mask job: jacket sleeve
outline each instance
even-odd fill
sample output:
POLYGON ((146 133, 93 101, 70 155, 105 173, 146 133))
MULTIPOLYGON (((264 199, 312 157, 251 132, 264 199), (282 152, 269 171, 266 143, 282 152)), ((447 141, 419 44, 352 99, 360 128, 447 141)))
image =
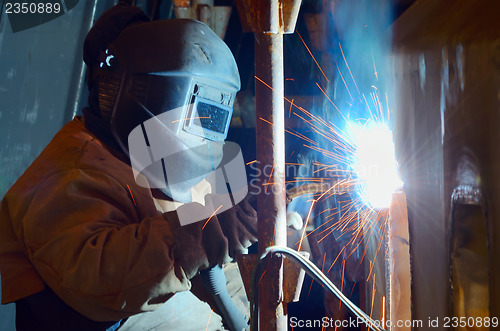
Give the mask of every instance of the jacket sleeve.
MULTIPOLYGON (((23 219, 25 245, 31 261, 43 279, 59 297, 79 312, 96 321, 118 320, 137 313, 154 309, 177 291, 190 290, 191 283, 176 258, 175 252, 178 241, 173 229, 178 222, 175 212, 140 219, 127 190, 110 176, 94 170, 71 169, 54 175, 45 180, 35 195, 23 219)), ((213 239, 222 251, 228 245, 222 237, 213 239)), ((204 252, 193 252, 202 260, 206 259, 204 252)))

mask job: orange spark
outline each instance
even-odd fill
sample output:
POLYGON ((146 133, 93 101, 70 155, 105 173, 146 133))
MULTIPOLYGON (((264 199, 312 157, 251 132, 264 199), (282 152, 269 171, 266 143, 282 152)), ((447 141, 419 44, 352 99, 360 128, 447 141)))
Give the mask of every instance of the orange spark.
POLYGON ((297 251, 301 251, 301 248, 306 230, 309 223, 311 213, 313 208, 316 201, 317 200, 313 200, 310 208, 308 214, 304 223, 303 229, 297 251))
POLYGON ((387 107, 387 121, 390 122, 390 110, 389 105, 387 92, 385 92, 386 101, 387 107))
POLYGON ((350 74, 353 81, 359 94, 360 92, 355 80, 349 66, 347 62, 343 51, 341 45, 339 41, 339 47, 340 49, 345 62, 350 74))
MULTIPOLYGON (((273 92, 278 93, 280 93, 277 91, 268 84, 263 81, 263 80, 256 76, 254 76, 254 78, 273 91, 273 92)), ((283 95, 283 99, 290 103, 292 102, 287 98, 284 96, 283 95)), ((298 109, 300 109, 301 108, 295 105, 293 106, 297 108, 298 109)), ((280 94, 281 96, 281 93, 280 94)))
POLYGON ((221 204, 211 215, 204 224, 202 228, 202 231, 211 219, 217 212, 222 206, 221 204))
POLYGON ((382 315, 381 317, 382 325, 385 326, 385 320, 386 298, 387 297, 383 296, 382 301, 382 315))
POLYGON ((128 184, 126 184, 127 187, 129 191, 133 201, 133 202, 136 207, 136 203, 134 197, 130 188, 128 184))
POLYGON ((374 115, 371 110, 364 94, 364 92, 362 95, 364 99, 365 103, 370 114, 371 118, 375 118, 374 115))
POLYGON ((240 303, 243 307, 243 309, 244 309, 247 316, 250 316, 250 314, 246 306, 243 302, 244 301, 239 301, 240 303))
POLYGON ((206 330, 208 330, 209 324, 213 311, 213 309, 212 309, 210 314, 209 317, 206 327, 206 330))
POLYGON ((355 281, 351 291, 350 294, 351 298, 353 293, 353 292, 355 288, 357 281, 355 281))
POLYGON ((328 270, 327 273, 329 273, 331 269, 336 262, 340 255, 341 255, 345 248, 345 246, 344 246, 339 253, 335 259, 331 266, 328 270))
MULTIPOLYGON (((374 265, 375 265, 375 261, 376 257, 375 255, 373 262, 370 259, 370 267, 369 274, 367 279, 367 283, 371 277, 374 265)), ((372 280, 375 280, 375 274, 372 275, 374 275, 374 279, 372 280)))
POLYGON ((370 328, 371 326, 371 320, 373 312, 374 302, 376 292, 375 291, 375 274, 374 277, 373 281, 372 298, 371 306, 370 317, 370 328))
POLYGON ((302 42, 311 56, 318 67, 328 83, 329 81, 327 77, 323 71, 321 67, 316 60, 314 56, 308 47, 298 31, 297 32, 297 33, 302 42))
POLYGON ((304 229, 301 235, 301 237, 299 245, 297 250, 300 251, 304 237, 308 223, 309 223, 310 216, 315 203, 319 200, 327 193, 336 187, 336 185, 334 185, 327 190, 317 199, 315 199, 313 200, 309 211, 304 225, 304 229))
POLYGON ((178 122, 183 121, 187 121, 197 119, 210 119, 210 117, 194 117, 190 118, 186 118, 184 119, 175 120, 171 122, 172 124, 178 122))
POLYGON ((259 286, 261 281, 267 270, 264 270, 264 271, 261 276, 258 282, 258 286, 259 286))
MULTIPOLYGON (((342 263, 342 274, 341 287, 340 291, 343 292, 344 275, 345 267, 345 260, 343 260, 342 263)), ((341 305, 342 301, 340 299, 339 301, 339 312, 341 309, 341 305)))
POLYGON ((324 90, 320 87, 318 83, 316 83, 316 84, 321 91, 330 102, 341 115, 344 119, 346 122, 347 123, 348 123, 347 119, 345 117, 342 113, 338 108, 328 96, 324 90))
POLYGON ((338 64, 336 62, 336 66, 343 82, 346 88, 346 89, 350 96, 353 101, 354 99, 349 89, 341 72, 339 66, 338 68, 338 64))
MULTIPOLYGON (((301 134, 292 132, 292 131, 285 129, 284 131, 297 137, 304 140, 314 144, 316 144, 318 143, 311 139, 301 134)), ((265 122, 270 125, 274 125, 273 123, 261 117, 259 119, 265 122)))
POLYGON ((306 301, 307 300, 308 300, 310 293, 310 292, 312 288, 312 286, 314 282, 314 278, 312 278, 310 286, 307 297, 306 301))
MULTIPOLYGON (((275 165, 273 163, 273 166, 271 172, 267 181, 268 185, 269 184, 272 177, 275 165)), ((265 191, 267 194, 267 184, 265 187, 265 191)))
POLYGON ((372 56, 374 69, 374 73, 377 81, 379 80, 378 77, 378 75, 375 63, 373 52, 372 51, 372 56))

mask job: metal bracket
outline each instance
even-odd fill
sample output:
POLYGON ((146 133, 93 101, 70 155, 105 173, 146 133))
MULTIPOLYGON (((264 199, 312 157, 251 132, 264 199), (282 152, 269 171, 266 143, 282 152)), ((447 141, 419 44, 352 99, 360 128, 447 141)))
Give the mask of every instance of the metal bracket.
POLYGON ((281 33, 288 34, 294 32, 299 10, 301 4, 301 0, 236 0, 236 6, 238 10, 243 29, 246 32, 281 33))
MULTIPOLYGON (((285 257, 283 257, 284 272, 285 278, 284 276, 283 297, 283 302, 287 303, 300 301, 299 300, 303 282, 305 275, 305 270, 285 257)), ((257 254, 248 254, 246 255, 240 255, 237 260, 247 296, 250 295, 251 275, 257 259, 257 254)), ((309 259, 309 252, 298 252, 306 258, 309 259)))

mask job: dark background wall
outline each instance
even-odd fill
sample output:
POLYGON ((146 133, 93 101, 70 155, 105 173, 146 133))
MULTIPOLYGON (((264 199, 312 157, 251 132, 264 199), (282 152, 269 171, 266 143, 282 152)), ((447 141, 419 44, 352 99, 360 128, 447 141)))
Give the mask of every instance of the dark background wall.
MULTIPOLYGON (((3 2, 0 17, 0 198, 2 198, 10 187, 48 143, 56 132, 79 111, 82 105, 79 100, 85 101, 85 89, 80 85, 85 83, 82 56, 82 46, 84 38, 90 27, 93 19, 106 8, 112 5, 112 1, 90 1, 65 1, 67 12, 52 20, 31 28, 16 32, 16 23, 12 27, 3 2)), ((1 305, 0 310, 0 330, 14 330, 14 305, 1 305)))

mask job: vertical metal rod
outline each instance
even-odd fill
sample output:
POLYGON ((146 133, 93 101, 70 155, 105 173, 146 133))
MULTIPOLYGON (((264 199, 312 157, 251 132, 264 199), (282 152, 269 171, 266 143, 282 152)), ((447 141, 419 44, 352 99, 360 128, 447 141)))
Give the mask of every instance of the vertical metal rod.
MULTIPOLYGON (((266 247, 275 245, 286 246, 286 201, 285 178, 284 103, 283 48, 283 33, 272 33, 266 34, 261 32, 255 34, 256 107, 257 124, 256 128, 257 138, 257 160, 259 161, 260 173, 261 192, 258 197, 258 228, 259 252, 264 251, 266 247)), ((270 261, 260 282, 259 307, 259 330, 287 330, 286 303, 283 302, 283 273, 282 258, 274 256, 270 261)))
MULTIPOLYGON (((69 90, 68 104, 66 109, 71 109, 71 113, 66 111, 64 118, 64 123, 70 122, 87 103, 87 100, 82 97, 84 89, 87 89, 86 78, 87 69, 82 60, 75 61, 73 75, 79 77, 73 77, 71 83, 71 87, 69 90)), ((82 30, 84 34, 80 35, 82 41, 85 37, 85 34, 89 31, 95 22, 97 11, 98 13, 98 0, 94 0, 91 2, 86 3, 85 14, 88 21, 84 21, 82 30), (91 15, 86 15, 89 11, 91 15)), ((83 52, 83 42, 79 42, 79 52, 83 52)))

